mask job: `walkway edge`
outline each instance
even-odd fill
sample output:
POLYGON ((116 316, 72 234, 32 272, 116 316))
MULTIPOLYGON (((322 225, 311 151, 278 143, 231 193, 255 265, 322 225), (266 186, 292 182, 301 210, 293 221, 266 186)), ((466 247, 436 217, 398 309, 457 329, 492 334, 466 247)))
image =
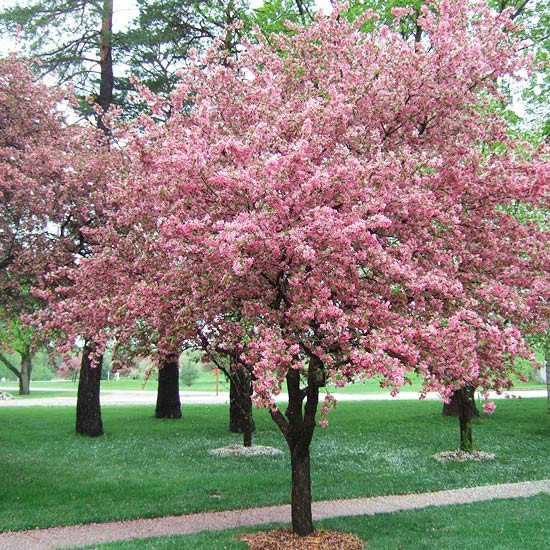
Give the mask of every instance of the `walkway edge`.
MULTIPOLYGON (((0 550, 46 550, 96 544, 138 538, 191 534, 206 530, 213 531, 272 523, 290 523, 290 505, 279 505, 251 509, 201 513, 188 515, 79 525, 26 531, 0 533, 0 550)), ((437 506, 469 503, 497 499, 535 496, 540 493, 550 493, 550 479, 524 482, 501 484, 414 494, 381 496, 330 501, 318 501, 313 504, 313 514, 315 520, 335 517, 368 515, 437 506)))

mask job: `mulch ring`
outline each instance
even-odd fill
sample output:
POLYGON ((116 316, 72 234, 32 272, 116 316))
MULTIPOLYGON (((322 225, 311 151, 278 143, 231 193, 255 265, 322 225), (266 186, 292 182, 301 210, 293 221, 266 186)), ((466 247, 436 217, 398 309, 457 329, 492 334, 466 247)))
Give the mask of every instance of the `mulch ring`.
POLYGON ((497 457, 495 454, 482 451, 474 451, 470 453, 460 450, 456 450, 452 451, 446 451, 438 453, 432 456, 440 462, 451 461, 457 461, 461 462, 466 461, 474 461, 493 460, 497 457))
POLYGON ((311 535, 302 537, 295 535, 290 528, 284 528, 271 531, 264 531, 241 535, 239 539, 247 543, 250 550, 360 550, 366 547, 366 543, 353 534, 324 530, 316 530, 311 535))

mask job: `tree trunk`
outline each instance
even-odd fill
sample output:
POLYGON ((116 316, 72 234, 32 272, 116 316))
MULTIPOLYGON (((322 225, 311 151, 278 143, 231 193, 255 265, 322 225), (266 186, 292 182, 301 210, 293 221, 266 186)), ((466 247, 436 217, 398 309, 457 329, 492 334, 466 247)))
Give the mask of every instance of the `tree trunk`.
POLYGON ((291 509, 293 532, 300 536, 307 536, 314 531, 311 506, 312 497, 310 471, 310 459, 309 450, 315 427, 315 418, 318 404, 320 379, 322 381, 323 366, 322 361, 313 355, 310 360, 307 375, 307 387, 300 390, 300 372, 293 369, 289 370, 286 377, 289 397, 288 407, 284 416, 276 409, 270 411, 273 419, 279 427, 284 435, 290 450, 292 473, 291 509), (304 399, 306 399, 305 407, 301 410, 304 399))
POLYGON ((242 433, 244 446, 252 446, 252 435, 255 430, 255 425, 252 413, 252 403, 251 399, 252 391, 252 386, 249 373, 242 368, 231 368, 229 372, 230 390, 230 431, 233 433, 242 433))
MULTIPOLYGON (((443 409, 442 414, 445 416, 459 416, 459 401, 458 392, 456 392, 452 395, 450 403, 443 403, 443 409)), ((470 402, 471 406, 471 413, 472 417, 479 417, 480 415, 476 405, 474 396, 473 394, 470 402)), ((472 394, 476 391, 472 390, 472 394)))
POLYGON ((473 409, 471 401, 473 400, 474 389, 470 387, 464 387, 455 392, 458 396, 459 419, 460 431, 460 450, 470 453, 473 452, 472 417, 472 409, 473 409))
POLYGON ((85 343, 82 353, 82 357, 77 398, 76 421, 76 432, 88 436, 95 437, 103 435, 103 428, 100 404, 100 388, 102 357, 100 357, 96 365, 92 365, 91 356, 93 352, 93 347, 90 343, 85 343))
POLYGON ((28 344, 19 353, 21 356, 21 362, 19 371, 16 366, 12 364, 10 360, 1 353, 0 354, 0 360, 17 378, 19 386, 19 395, 28 395, 30 392, 30 381, 32 369, 32 361, 31 357, 30 344, 28 344))
POLYGON ((155 413, 155 418, 165 418, 178 419, 182 417, 181 410, 181 405, 179 391, 179 369, 176 355, 169 355, 162 363, 159 369, 158 380, 158 389, 155 413))
POLYGON ((21 362, 19 380, 19 395, 30 395, 30 381, 32 369, 32 361, 31 357, 30 347, 27 347, 21 354, 21 362))
POLYGON ((108 135, 109 132, 103 121, 102 114, 108 110, 113 101, 114 78, 113 73, 112 48, 113 0, 103 0, 102 19, 99 48, 100 50, 100 88, 97 102, 100 106, 102 111, 98 119, 98 127, 108 135))
POLYGON ((292 485, 291 502, 292 527, 295 534, 302 536, 306 536, 312 533, 314 529, 313 525, 311 504, 312 498, 310 472, 310 466, 309 445, 299 445, 291 450, 292 485))

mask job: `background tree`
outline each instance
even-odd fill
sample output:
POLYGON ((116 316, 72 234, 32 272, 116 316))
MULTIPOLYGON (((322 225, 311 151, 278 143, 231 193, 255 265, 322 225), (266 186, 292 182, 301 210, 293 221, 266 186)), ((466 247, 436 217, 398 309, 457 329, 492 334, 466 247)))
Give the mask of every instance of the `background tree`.
POLYGON ((7 353, 0 351, 0 362, 10 371, 16 376, 19 384, 19 395, 28 395, 30 392, 30 383, 32 368, 32 359, 31 334, 30 330, 22 327, 20 321, 16 320, 8 321, 7 325, 5 319, 0 327, 0 341, 9 352, 15 352, 20 356, 19 366, 9 357, 7 353))
POLYGON ((66 119, 70 111, 65 93, 59 88, 43 84, 33 73, 29 62, 21 61, 14 55, 0 61, 2 105, 2 122, 0 158, 2 213, 0 240, 2 299, 2 311, 8 320, 37 313, 45 306, 40 290, 59 283, 49 278, 54 270, 77 265, 79 259, 89 254, 89 244, 84 230, 95 223, 101 210, 100 197, 110 160, 116 155, 104 147, 103 138, 87 125, 68 124, 66 119))
MULTIPOLYGON (((21 37, 31 54, 39 56, 42 72, 46 74, 54 72, 59 83, 71 83, 79 97, 81 110, 94 118, 98 127, 107 135, 109 131, 104 118, 113 101, 114 80, 112 51, 113 47, 113 0, 83 0, 79 1, 49 0, 45 2, 32 2, 26 5, 8 8, 0 14, 0 22, 12 33, 16 25, 21 28, 21 37), (91 108, 95 104, 97 109, 91 108)), ((94 343, 86 341, 83 351, 77 398, 76 428, 78 433, 96 436, 103 434, 99 397, 100 374, 91 370, 96 363, 88 356, 95 348, 94 343)), ((84 233, 79 230, 81 248, 85 248, 84 233)))
POLYGON ((104 112, 113 103, 113 89, 114 83, 112 49, 116 37, 112 32, 114 0, 40 0, 5 8, 0 13, 0 28, 7 34, 14 35, 20 29, 20 42, 26 53, 40 60, 39 69, 42 74, 52 75, 58 84, 70 84, 74 86, 75 93, 80 100, 81 110, 88 115, 96 116, 97 123, 101 124, 99 113, 92 109, 93 104, 99 105, 104 112))
MULTIPOLYGON (((226 27, 234 25, 239 21, 248 20, 248 4, 240 0, 226 0, 214 3, 191 0, 182 1, 166 0, 138 0, 139 15, 131 22, 129 29, 120 35, 119 46, 121 55, 130 68, 131 74, 135 76, 139 82, 153 92, 167 97, 173 91, 178 80, 178 71, 186 65, 189 49, 204 51, 211 46, 214 40, 225 33, 226 27)), ((242 33, 233 31, 225 34, 224 47, 229 51, 234 51, 242 33)), ((127 87, 132 88, 128 82, 127 87)))

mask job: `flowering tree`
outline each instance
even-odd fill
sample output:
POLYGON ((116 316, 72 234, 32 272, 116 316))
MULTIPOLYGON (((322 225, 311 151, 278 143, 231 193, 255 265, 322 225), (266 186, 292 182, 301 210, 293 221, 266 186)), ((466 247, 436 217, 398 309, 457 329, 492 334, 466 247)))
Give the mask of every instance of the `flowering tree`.
POLYGON ((40 306, 29 291, 47 269, 48 263, 66 262, 66 250, 54 246, 55 237, 48 226, 48 220, 62 217, 60 196, 65 195, 66 172, 72 161, 68 156, 74 144, 72 135, 62 129, 64 119, 59 109, 63 96, 60 90, 48 87, 38 81, 27 63, 13 55, 0 60, 0 301, 1 341, 6 348, 21 355, 21 368, 17 369, 4 355, 0 356, 5 365, 18 376, 21 394, 29 394, 33 332, 21 325, 20 318, 40 306))
MULTIPOLYGON (((0 282, 1 294, 0 311, 4 319, 2 327, 19 326, 18 322, 9 324, 5 319, 20 319, 41 310, 44 305, 45 289, 60 284, 61 280, 50 279, 53 271, 61 267, 70 268, 78 264, 79 259, 88 254, 90 244, 84 237, 84 228, 93 225, 101 209, 100 197, 110 160, 114 155, 102 146, 102 136, 89 126, 67 123, 66 117, 71 110, 66 92, 57 87, 44 85, 32 71, 30 62, 20 59, 14 54, 0 61, 0 198, 0 282)), ((95 424, 93 432, 102 431, 100 414, 89 415, 89 403, 85 407, 83 424, 95 424)), ((26 346, 20 351, 24 364, 30 366, 31 337, 18 340, 26 346)), ((21 370, 22 393, 28 393, 29 367, 21 370)), ((35 341, 42 337, 47 338, 41 330, 31 333, 35 341)), ((79 431, 79 414, 77 414, 77 431, 79 431)), ((97 391, 97 410, 99 406, 99 395, 97 391)))
MULTIPOLYGON (((160 351, 194 341, 213 353, 225 353, 252 377, 256 405, 267 407, 289 446, 292 469, 292 526, 300 536, 312 532, 309 447, 315 430, 320 388, 329 380, 338 386, 375 375, 396 392, 410 369, 426 376, 425 389, 437 389, 445 396, 472 381, 486 389, 506 387, 513 354, 529 354, 520 330, 539 326, 547 303, 538 298, 548 291, 547 235, 537 226, 519 223, 509 210, 518 203, 544 206, 548 198, 548 165, 541 153, 509 139, 492 103, 500 100, 495 81, 523 67, 507 14, 493 14, 483 2, 448 1, 424 10, 418 20, 424 38, 415 44, 375 20, 373 33, 363 34, 359 28, 373 13, 350 25, 336 10, 307 29, 292 27, 294 34, 276 38, 276 52, 265 42, 249 46, 238 61, 219 62, 219 49, 183 75, 180 87, 171 99, 172 117, 161 128, 145 117, 127 138, 131 169, 110 188, 110 208, 116 213, 95 237, 102 245, 74 276, 94 311, 94 319, 74 319, 71 292, 56 307, 67 332, 92 322, 104 341, 115 333, 120 340, 156 335, 160 351), (284 413, 274 401, 286 381, 289 400, 284 413)), ((327 396, 322 406, 322 425, 333 400, 327 396)), ((165 106, 150 95, 152 113, 165 106)), ((406 10, 395 9, 396 25, 406 10)))

